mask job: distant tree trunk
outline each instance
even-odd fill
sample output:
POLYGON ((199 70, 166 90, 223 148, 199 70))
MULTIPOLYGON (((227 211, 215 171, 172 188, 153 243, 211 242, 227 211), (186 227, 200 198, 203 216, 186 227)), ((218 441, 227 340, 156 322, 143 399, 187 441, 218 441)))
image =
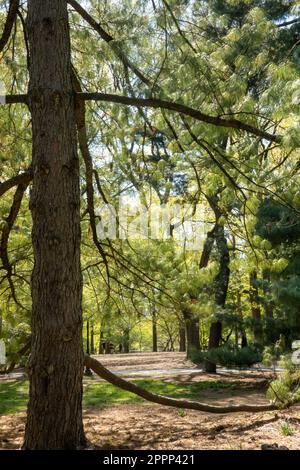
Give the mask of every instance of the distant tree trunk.
POLYGON ((274 303, 271 296, 271 290, 270 286, 271 282, 270 275, 270 270, 263 270, 263 292, 264 296, 263 303, 266 322, 266 333, 265 342, 268 344, 274 344, 279 338, 279 333, 274 326, 274 303))
POLYGON ((105 348, 104 346, 105 354, 111 354, 112 350, 111 349, 111 344, 110 340, 106 340, 105 343, 105 348))
POLYGON ((91 337, 90 335, 91 342, 90 340, 91 348, 91 354, 95 354, 95 349, 94 334, 94 326, 92 323, 91 328, 91 337))
POLYGON ((123 349, 124 353, 129 353, 130 349, 130 330, 131 329, 127 328, 124 330, 123 337, 123 349))
POLYGON ((157 321, 155 309, 152 313, 152 350, 153 352, 157 352, 158 350, 157 333, 157 321))
POLYGON ((179 329, 179 351, 182 352, 186 352, 186 332, 184 327, 180 322, 179 329))
MULTIPOLYGON (((98 350, 99 354, 104 354, 103 342, 104 340, 104 335, 103 331, 100 331, 99 343, 99 347, 98 350)), ((100 329, 102 326, 101 324, 100 329)))
MULTIPOLYGON (((224 225, 217 225, 216 233, 215 233, 217 249, 220 257, 219 264, 220 268, 214 282, 215 297, 216 305, 221 308, 225 307, 226 300, 228 289, 230 273, 229 265, 230 261, 229 251, 224 229, 224 225)), ((219 347, 222 336, 222 322, 219 320, 211 324, 209 337, 208 350, 219 347)), ((216 364, 206 360, 204 364, 204 369, 210 373, 216 373, 216 364)))
POLYGON ((253 335, 255 343, 261 345, 263 342, 263 333, 261 317, 261 310, 257 282, 257 271, 253 270, 250 274, 249 283, 250 284, 249 297, 251 307, 251 311, 253 322, 253 335))
POLYGON ((90 333, 89 320, 87 320, 86 323, 86 352, 89 356, 90 352, 90 333))
POLYGON ((186 335, 186 350, 188 359, 194 360, 196 355, 200 350, 199 324, 199 319, 195 317, 192 313, 186 310, 182 313, 185 321, 186 335))
POLYGON ((248 346, 247 335, 246 336, 246 331, 243 329, 241 332, 242 339, 241 343, 241 347, 244 348, 248 346))
MULTIPOLYGON (((217 200, 214 198, 207 198, 210 205, 214 211, 216 218, 216 222, 212 230, 207 233, 206 238, 201 255, 199 266, 199 270, 207 267, 213 247, 215 242, 216 234, 218 228, 218 224, 217 222, 221 215, 216 212, 216 208, 217 200)), ((214 336, 214 328, 213 323, 210 327, 209 340, 209 344, 212 344, 212 340, 215 340, 214 336)), ((206 369, 215 369, 215 365, 205 360, 204 367, 206 369)), ((220 334, 218 342, 220 342, 222 333, 222 328, 220 334)))
MULTIPOLYGON (((90 355, 90 324, 88 319, 86 322, 86 354, 89 355, 90 355)), ((92 372, 90 368, 86 367, 85 367, 84 371, 84 375, 89 377, 92 376, 92 372)))
MULTIPOLYGON (((210 329, 208 346, 208 350, 219 347, 222 335, 222 325, 221 321, 216 321, 211 324, 210 329)), ((216 364, 208 360, 204 360, 204 370, 209 373, 216 373, 216 364)))
POLYGON ((82 294, 82 283, 80 263, 80 211, 79 164, 77 152, 74 97, 71 82, 70 45, 67 2, 60 0, 28 0, 28 14, 27 25, 30 54, 30 65, 29 104, 32 120, 32 147, 33 186, 30 204, 33 224, 32 239, 35 262, 32 277, 32 342, 29 369, 30 391, 24 445, 24 449, 75 449, 85 442, 82 421, 82 377, 83 373, 82 314, 81 306, 82 294))
MULTIPOLYGON (((241 327, 239 332, 237 328, 237 334, 240 334, 241 338, 241 347, 243 348, 248 346, 248 344, 246 332, 244 327, 242 323, 243 321, 242 302, 241 293, 240 290, 237 294, 237 309, 239 316, 241 320, 241 327)), ((237 342, 237 347, 238 345, 238 340, 237 342)), ((242 289, 242 286, 239 288, 242 289)))
POLYGON ((271 298, 270 285, 271 281, 270 276, 270 271, 268 270, 264 270, 263 273, 263 277, 264 285, 263 289, 264 295, 264 305, 265 313, 266 317, 273 319, 274 317, 274 311, 273 313, 274 308, 274 304, 271 298))

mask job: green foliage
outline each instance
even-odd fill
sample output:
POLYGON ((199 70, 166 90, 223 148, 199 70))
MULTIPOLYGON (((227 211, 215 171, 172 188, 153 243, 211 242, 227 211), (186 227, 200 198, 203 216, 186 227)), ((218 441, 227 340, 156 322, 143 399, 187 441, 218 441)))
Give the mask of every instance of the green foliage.
POLYGON ((268 398, 280 406, 281 405, 291 404, 296 403, 300 401, 300 372, 289 362, 291 361, 285 358, 283 363, 281 363, 282 367, 284 365, 288 367, 288 370, 280 374, 276 379, 272 381, 267 391, 267 398, 268 398))
POLYGON ((10 414, 25 410, 28 399, 28 389, 29 389, 27 381, 12 381, 14 382, 2 383, 0 385, 0 415, 6 414, 10 414))
MULTIPOLYGON (((191 383, 183 384, 179 382, 175 382, 151 379, 133 380, 133 382, 151 392, 165 395, 176 398, 186 398, 192 400, 197 400, 201 399, 201 392, 205 390, 234 389, 239 386, 237 384, 227 383, 220 380, 195 382, 191 383)), ((83 403, 84 407, 101 407, 126 403, 145 403, 144 399, 141 398, 136 395, 114 386, 106 382, 100 382, 96 379, 91 379, 86 383, 84 383, 84 396, 83 403)), ((0 384, 0 415, 10 414, 25 410, 28 398, 28 381, 14 382, 0 384)))
MULTIPOLYGON (((283 142, 275 145, 241 130, 215 126, 160 109, 124 107, 114 103, 99 103, 87 107, 86 118, 88 139, 94 168, 99 178, 101 191, 94 180, 95 209, 103 202, 103 196, 117 208, 120 194, 126 196, 130 206, 139 197, 142 203, 196 203, 203 208, 203 235, 214 227, 216 215, 206 199, 218 196, 219 224, 223 226, 230 251, 230 280, 225 309, 216 307, 214 285, 220 262, 218 248, 214 242, 207 267, 199 269, 202 247, 191 253, 174 240, 103 240, 103 249, 107 254, 108 270, 94 244, 87 216, 82 219, 82 262, 84 286, 83 299, 84 320, 89 319, 94 328, 96 344, 101 333, 118 345, 129 331, 131 349, 151 349, 151 319, 155 307, 159 344, 162 349, 178 348, 178 329, 183 320, 183 311, 188 310, 200 323, 205 346, 210 322, 217 317, 221 319, 225 333, 238 336, 245 329, 250 343, 254 341, 254 330, 258 323, 263 327, 263 343, 274 344, 282 333, 288 344, 300 335, 300 318, 299 314, 300 286, 299 158, 299 45, 300 23, 278 27, 276 23, 283 23, 299 15, 299 2, 291 0, 239 0, 168 1, 173 14, 180 19, 179 28, 171 14, 157 2, 125 0, 121 2, 97 2, 93 0, 83 6, 115 38, 108 45, 71 9, 72 60, 85 91, 103 90, 112 93, 141 97, 164 98, 188 105, 210 115, 237 119, 261 129, 271 129, 283 135, 283 142), (257 298, 252 300, 249 275, 254 268, 258 271, 257 298), (149 87, 135 72, 137 68, 152 82, 149 87), (252 319, 255 308, 260 310, 261 320, 252 319), (121 62, 125 56, 133 68, 121 62)), ((14 290, 5 270, 1 268, 0 336, 6 341, 9 360, 14 359, 18 350, 29 336, 31 307, 30 278, 33 262, 31 242, 30 192, 28 188, 16 222, 9 236, 8 258, 12 266, 14 290)), ((29 167, 31 151, 30 115, 26 106, 0 107, 0 141, 1 183, 29 167)), ((28 82, 24 39, 21 28, 17 28, 11 50, 6 51, 1 65, 0 78, 12 93, 26 92, 28 82)), ((246 349, 234 351, 222 347, 219 353, 210 353, 219 363, 228 365, 251 364, 257 356, 246 349)), ((12 189, 0 199, 0 238, 5 231, 13 197, 12 189)), ((87 214, 86 174, 81 160, 81 197, 82 214, 87 214)), ((274 349, 264 353, 264 362, 270 364, 275 353, 274 349)), ((5 14, 1 11, 0 22, 4 24, 5 14)))
POLYGON ((193 362, 200 363, 204 362, 206 360, 212 363, 227 367, 249 367, 256 363, 260 362, 262 358, 259 352, 254 349, 250 347, 247 347, 236 350, 229 349, 228 347, 224 346, 225 347, 213 348, 206 352, 195 353, 191 358, 193 362))
POLYGON ((289 421, 283 421, 280 425, 280 432, 285 436, 292 436, 294 432, 292 427, 289 421))

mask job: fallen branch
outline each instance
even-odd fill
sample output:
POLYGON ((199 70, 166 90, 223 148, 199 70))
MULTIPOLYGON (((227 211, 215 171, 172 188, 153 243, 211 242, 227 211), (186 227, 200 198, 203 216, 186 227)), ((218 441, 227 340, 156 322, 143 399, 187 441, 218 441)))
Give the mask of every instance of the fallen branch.
POLYGON ((243 412, 261 412, 282 409, 272 403, 263 405, 229 405, 227 406, 211 405, 199 402, 180 399, 175 399, 150 392, 140 387, 133 383, 123 379, 114 374, 106 368, 97 360, 85 354, 85 366, 89 368, 99 376, 113 385, 137 395, 147 400, 161 405, 174 407, 182 409, 190 409, 204 412, 226 414, 224 413, 243 412))

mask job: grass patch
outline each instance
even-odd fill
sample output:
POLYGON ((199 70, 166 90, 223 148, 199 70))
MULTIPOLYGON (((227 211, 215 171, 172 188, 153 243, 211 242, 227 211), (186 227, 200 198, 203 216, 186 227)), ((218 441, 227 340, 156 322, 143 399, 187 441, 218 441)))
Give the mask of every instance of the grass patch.
MULTIPOLYGON (((144 380, 134 380, 133 382, 142 387, 152 392, 169 396, 176 398, 186 398, 192 400, 201 400, 201 391, 210 389, 214 390, 221 389, 232 389, 237 388, 237 384, 226 383, 219 380, 213 381, 206 381, 190 383, 185 384, 160 380, 150 379, 144 380)), ((131 393, 114 386, 106 382, 99 382, 92 379, 84 384, 84 392, 83 405, 88 406, 101 407, 109 405, 115 405, 123 403, 128 403, 132 404, 145 402, 145 400, 131 393)), ((26 410, 28 398, 28 380, 0 384, 0 415, 11 414, 26 410)))
POLYGON ((26 409, 28 398, 28 381, 16 381, 0 384, 0 415, 8 414, 12 414, 26 409))
MULTIPOLYGON (((160 380, 151 379, 141 380, 142 379, 132 381, 137 385, 154 393, 169 396, 175 398, 184 398, 197 401, 201 399, 201 391, 211 389, 231 389, 236 388, 236 385, 219 381, 206 381, 190 383, 185 384, 160 380)), ((101 382, 86 384, 84 388, 84 406, 103 406, 124 403, 128 403, 132 404, 146 402, 143 398, 114 386, 108 383, 101 382)))

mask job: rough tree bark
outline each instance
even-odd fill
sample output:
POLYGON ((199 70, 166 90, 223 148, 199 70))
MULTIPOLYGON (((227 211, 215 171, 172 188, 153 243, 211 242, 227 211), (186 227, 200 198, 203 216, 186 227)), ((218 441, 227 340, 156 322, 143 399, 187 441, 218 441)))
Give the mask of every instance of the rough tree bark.
POLYGON ((32 155, 33 187, 30 205, 33 223, 32 238, 35 262, 32 278, 32 335, 31 358, 29 367, 30 391, 24 448, 29 449, 74 449, 85 443, 82 420, 82 385, 83 363, 81 298, 82 300, 82 282, 80 264, 80 210, 79 167, 77 151, 74 103, 71 80, 70 46, 67 2, 62 0, 28 0, 28 14, 27 23, 30 52, 30 79, 28 101, 32 117, 33 145, 32 155))

